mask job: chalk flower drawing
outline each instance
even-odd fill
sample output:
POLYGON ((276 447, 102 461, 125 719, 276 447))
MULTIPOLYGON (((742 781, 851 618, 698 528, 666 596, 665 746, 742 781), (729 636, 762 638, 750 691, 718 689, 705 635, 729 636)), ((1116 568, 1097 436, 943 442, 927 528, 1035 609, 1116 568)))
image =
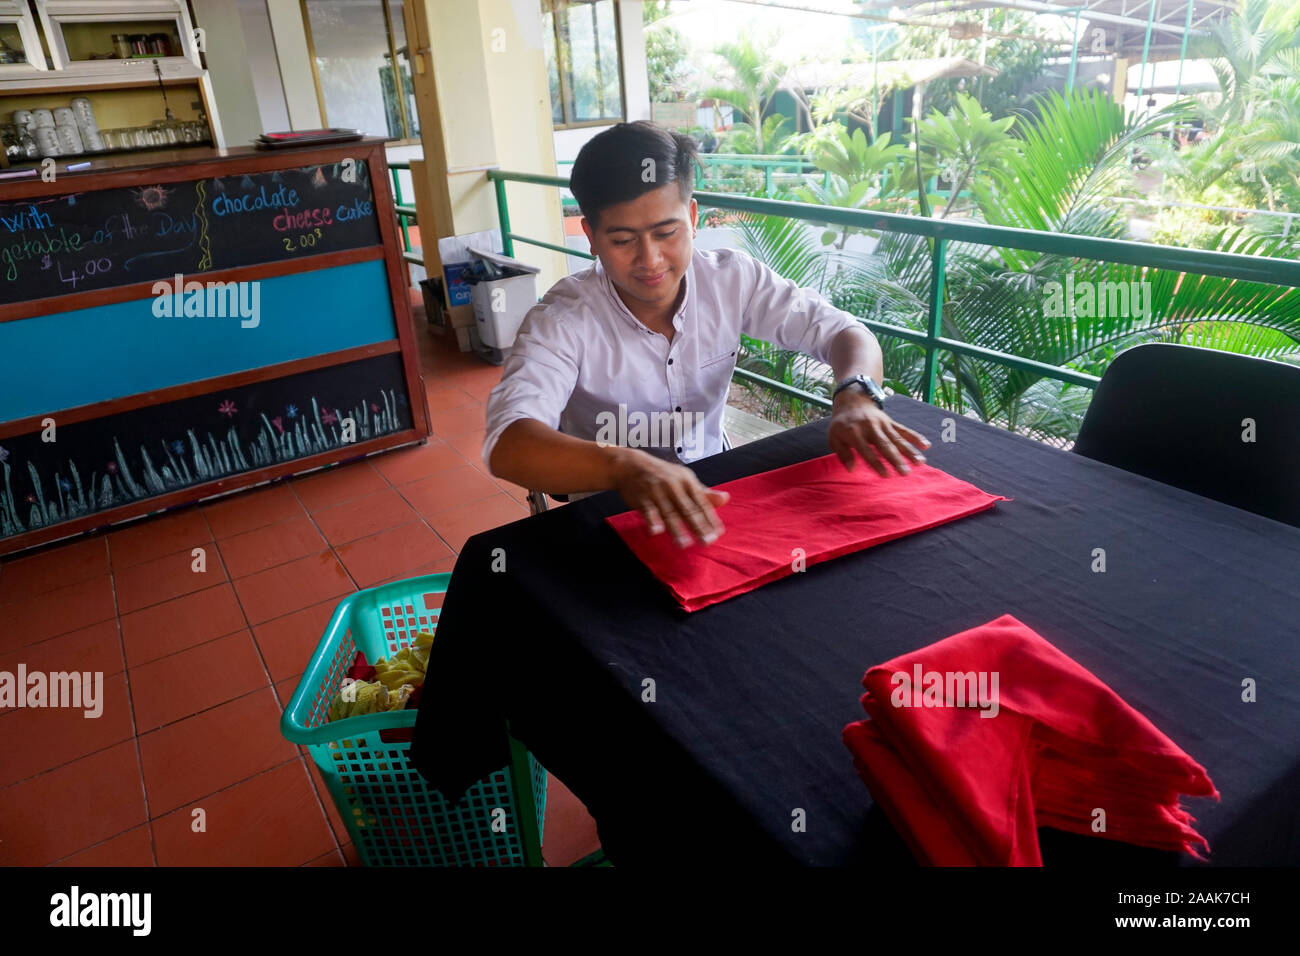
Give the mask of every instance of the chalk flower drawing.
MULTIPOLYGON (((101 470, 91 471, 88 480, 75 461, 48 462, 45 476, 35 462, 27 462, 28 485, 13 487, 25 477, 14 469, 8 448, 0 458, 0 538, 15 535, 259 468, 325 453, 344 444, 338 430, 327 427, 338 422, 342 411, 321 408, 317 398, 310 397, 305 414, 294 404, 291 424, 256 411, 251 394, 241 419, 214 430, 202 425, 186 428, 173 422, 163 425, 168 432, 139 444, 134 455, 124 451, 117 436, 112 437, 114 460, 107 461, 101 470), (184 431, 185 439, 172 438, 178 428, 184 431), (256 427, 255 438, 245 438, 256 427)), ((358 424, 356 438, 362 441, 411 428, 404 401, 391 389, 378 390, 379 403, 372 400, 374 394, 358 397, 346 413, 358 424), (378 407, 380 411, 368 416, 366 410, 378 407)), ((234 414, 235 402, 227 398, 218 407, 218 414, 234 414)))

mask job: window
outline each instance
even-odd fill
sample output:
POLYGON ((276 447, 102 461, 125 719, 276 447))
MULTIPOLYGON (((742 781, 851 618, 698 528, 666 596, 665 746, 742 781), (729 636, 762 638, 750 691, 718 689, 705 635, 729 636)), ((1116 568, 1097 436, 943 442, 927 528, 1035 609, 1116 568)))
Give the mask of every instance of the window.
POLYGON ((621 121, 625 116, 621 70, 617 0, 541 0, 544 32, 554 126, 575 126, 605 124, 621 121))
POLYGON ((316 76, 318 98, 326 126, 351 128, 395 140, 418 140, 419 128, 404 28, 401 0, 301 0, 309 47, 316 76))

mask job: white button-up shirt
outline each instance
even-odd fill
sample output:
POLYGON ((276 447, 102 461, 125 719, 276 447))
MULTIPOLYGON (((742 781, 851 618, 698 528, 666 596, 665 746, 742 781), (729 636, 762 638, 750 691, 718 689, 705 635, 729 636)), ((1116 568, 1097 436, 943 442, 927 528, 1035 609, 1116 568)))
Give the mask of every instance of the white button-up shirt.
POLYGON ((690 462, 729 448, 723 429, 725 406, 742 334, 805 353, 829 365, 830 342, 841 330, 860 324, 854 316, 830 305, 816 291, 800 288, 741 250, 695 250, 685 275, 686 292, 672 322, 676 331, 672 341, 645 326, 625 305, 598 259, 591 268, 558 281, 525 317, 504 367, 502 380, 489 394, 483 459, 486 464, 501 434, 515 421, 532 418, 576 438, 640 448, 669 461, 690 462))

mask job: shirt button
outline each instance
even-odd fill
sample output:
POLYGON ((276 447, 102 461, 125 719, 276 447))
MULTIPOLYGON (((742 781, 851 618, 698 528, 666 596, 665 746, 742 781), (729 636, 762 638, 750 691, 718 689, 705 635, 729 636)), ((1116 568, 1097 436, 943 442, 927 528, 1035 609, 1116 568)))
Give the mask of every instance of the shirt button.
POLYGON ((680 412, 682 411, 682 407, 681 406, 677 406, 675 410, 676 412, 680 412))
POLYGON ((672 365, 674 360, 670 357, 667 361, 667 365, 672 365))
POLYGON ((676 452, 679 454, 681 454, 683 450, 682 447, 677 447, 676 452))

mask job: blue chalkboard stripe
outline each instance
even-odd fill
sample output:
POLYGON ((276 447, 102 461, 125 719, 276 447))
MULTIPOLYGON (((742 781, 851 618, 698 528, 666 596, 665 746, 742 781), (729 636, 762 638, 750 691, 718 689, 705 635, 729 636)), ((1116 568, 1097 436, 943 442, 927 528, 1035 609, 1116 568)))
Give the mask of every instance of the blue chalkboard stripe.
MULTIPOLYGON (((322 254, 299 259, 283 260, 210 272, 185 274, 185 280, 220 282, 259 280, 303 272, 316 271, 354 263, 382 259, 386 251, 382 245, 322 254)), ((87 300, 93 301, 95 307, 140 299, 151 296, 155 280, 41 299, 0 304, 0 323, 85 308, 87 300)), ((156 281, 174 281, 173 276, 156 281)))
POLYGON ((236 290, 191 291, 0 323, 0 420, 5 422, 101 402, 396 339, 398 335, 384 260, 375 260, 251 281, 236 290), (197 310, 224 313, 207 316, 193 315, 197 310), (170 315, 179 305, 182 315, 170 315))

